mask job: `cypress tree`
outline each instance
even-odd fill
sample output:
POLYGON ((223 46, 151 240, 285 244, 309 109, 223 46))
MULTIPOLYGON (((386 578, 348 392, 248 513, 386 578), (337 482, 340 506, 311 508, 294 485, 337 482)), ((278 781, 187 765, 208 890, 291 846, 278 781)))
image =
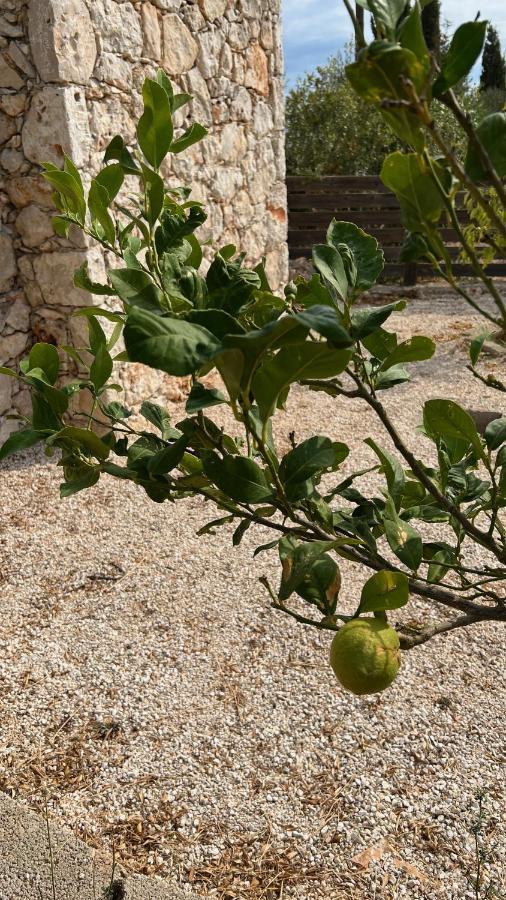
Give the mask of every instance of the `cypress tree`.
POLYGON ((491 25, 489 25, 483 53, 482 64, 482 68, 480 80, 480 90, 484 91, 492 88, 502 90, 506 90, 506 66, 504 58, 502 54, 499 36, 495 28, 491 25))
POLYGON ((434 0, 424 7, 422 11, 422 26, 426 44, 429 50, 437 60, 439 60, 441 51, 440 0, 434 0))

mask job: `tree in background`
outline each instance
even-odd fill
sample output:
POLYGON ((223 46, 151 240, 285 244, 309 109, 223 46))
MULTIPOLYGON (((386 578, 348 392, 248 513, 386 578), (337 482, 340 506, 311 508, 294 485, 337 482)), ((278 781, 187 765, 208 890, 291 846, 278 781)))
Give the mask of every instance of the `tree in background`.
POLYGON ((441 52, 441 30, 440 17, 441 13, 440 0, 432 0, 432 2, 425 6, 422 11, 422 27, 425 40, 428 48, 435 58, 439 61, 441 52))
MULTIPOLYGON (((343 53, 330 57, 326 64, 300 78, 286 98, 286 154, 288 175, 378 175, 385 155, 401 148, 401 143, 392 132, 378 110, 360 98, 352 89, 346 77, 345 66, 353 61, 355 48, 351 43, 343 53)), ((461 103, 474 122, 478 122, 486 113, 501 110, 505 98, 504 92, 493 90, 483 92, 464 78, 456 88, 461 103)), ((432 113, 439 129, 456 154, 463 160, 466 150, 465 134, 455 124, 454 118, 442 104, 435 100, 432 113)), ((444 55, 444 34, 440 45, 444 55)))
MULTIPOLYGON (((480 91, 486 91, 492 89, 502 91, 506 91, 506 64, 502 52, 499 36, 496 29, 491 25, 489 25, 482 59, 482 67, 480 79, 480 91)), ((429 5, 426 9, 430 9, 429 5)))

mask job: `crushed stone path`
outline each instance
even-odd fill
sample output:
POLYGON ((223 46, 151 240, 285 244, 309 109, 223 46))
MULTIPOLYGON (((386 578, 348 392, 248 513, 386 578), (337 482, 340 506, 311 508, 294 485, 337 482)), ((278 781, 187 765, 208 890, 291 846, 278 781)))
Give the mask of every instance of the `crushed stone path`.
MULTIPOLYGON (((385 898, 464 900, 475 896, 469 881, 476 869, 473 828, 482 794, 484 815, 480 840, 491 855, 484 876, 504 892, 506 886, 505 739, 505 628, 491 623, 457 631, 404 655, 400 676, 387 693, 359 700, 339 688, 328 665, 329 635, 297 624, 270 609, 258 576, 280 577, 273 552, 253 559, 253 547, 270 537, 251 529, 236 550, 227 529, 199 540, 195 533, 215 512, 199 501, 158 505, 133 486, 104 477, 94 490, 60 502, 58 466, 32 451, 0 467, 0 598, 0 789, 37 809, 44 808, 94 847, 115 847, 117 855, 132 871, 176 879, 184 891, 223 900, 385 898)), ((412 367, 413 382, 384 395, 386 404, 420 454, 425 440, 415 432, 424 399, 445 395, 472 408, 506 409, 505 400, 476 381, 464 367, 465 342, 482 324, 457 298, 420 293, 395 320, 404 335, 427 334, 439 340, 436 358, 412 367)), ((369 435, 389 446, 381 428, 358 401, 339 402, 295 388, 275 427, 279 444, 286 447, 293 428, 299 440, 318 432, 351 444, 353 469, 374 462, 362 439, 369 435)), ((357 565, 343 563, 343 606, 353 608, 365 577, 357 565)), ((403 614, 415 618, 430 614, 428 605, 414 600, 403 614)), ((498 373, 505 360, 489 357, 487 369, 498 373)))

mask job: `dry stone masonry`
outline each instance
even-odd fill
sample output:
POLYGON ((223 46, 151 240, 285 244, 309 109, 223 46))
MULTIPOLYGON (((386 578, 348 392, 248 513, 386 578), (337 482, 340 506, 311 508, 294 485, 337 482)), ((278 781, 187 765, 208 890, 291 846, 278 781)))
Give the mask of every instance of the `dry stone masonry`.
MULTIPOLYGON (((40 163, 48 161, 61 165, 63 150, 84 170, 97 171, 105 146, 116 132, 132 139, 140 109, 141 82, 161 65, 180 88, 194 96, 188 115, 210 128, 208 139, 171 161, 166 178, 193 185, 193 196, 207 204, 210 216, 201 233, 215 242, 238 244, 252 263, 264 256, 273 288, 285 278, 287 267, 280 0, 50 0, 1 0, 0 11, 0 365, 11 365, 37 340, 79 343, 84 320, 68 315, 90 299, 72 285, 72 271, 87 258, 92 278, 104 278, 104 258, 77 233, 64 240, 53 235, 51 192, 40 177, 40 163)), ((14 426, 4 416, 10 412, 26 412, 28 399, 13 379, 1 378, 0 383, 0 439, 14 426)), ((123 372, 123 381, 140 386, 141 373, 123 372)), ((155 390, 152 375, 144 374, 143 390, 155 390)))

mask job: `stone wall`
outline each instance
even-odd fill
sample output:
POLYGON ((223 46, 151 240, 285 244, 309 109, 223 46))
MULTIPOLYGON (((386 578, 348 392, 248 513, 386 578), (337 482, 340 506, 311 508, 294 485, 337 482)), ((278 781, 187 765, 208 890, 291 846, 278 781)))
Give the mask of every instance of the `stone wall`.
MULTIPOLYGON (((176 183, 192 183, 194 197, 206 203, 210 218, 200 233, 218 243, 236 243, 253 263, 265 254, 270 281, 276 288, 286 277, 287 269, 280 0, 49 0, 2 0, 0 10, 0 192, 2 207, 0 227, 0 365, 11 365, 38 339, 60 343, 79 342, 82 319, 68 319, 72 309, 90 300, 72 285, 72 271, 86 258, 93 276, 103 277, 104 260, 78 233, 65 240, 53 235, 51 224, 51 192, 39 176, 41 162, 61 163, 64 150, 81 169, 96 171, 100 166, 103 150, 115 132, 132 139, 141 104, 140 91, 144 79, 162 66, 179 88, 193 95, 188 115, 210 128, 207 140, 172 160, 167 176, 176 183)), ((14 380, 2 377, 0 381, 0 414, 26 410, 27 399, 14 380)), ((3 421, 0 428, 4 436, 12 425, 3 421)))

